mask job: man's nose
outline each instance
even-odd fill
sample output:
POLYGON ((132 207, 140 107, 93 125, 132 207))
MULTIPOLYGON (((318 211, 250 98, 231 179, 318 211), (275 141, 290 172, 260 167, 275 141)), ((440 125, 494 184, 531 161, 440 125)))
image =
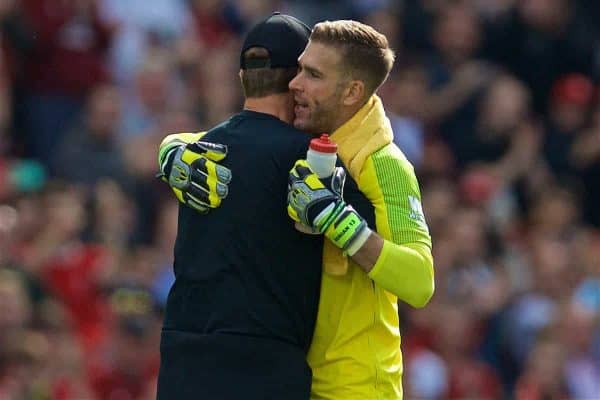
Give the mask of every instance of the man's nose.
POLYGON ((299 77, 300 75, 298 74, 290 81, 288 86, 290 90, 299 91, 300 89, 300 81, 299 77))

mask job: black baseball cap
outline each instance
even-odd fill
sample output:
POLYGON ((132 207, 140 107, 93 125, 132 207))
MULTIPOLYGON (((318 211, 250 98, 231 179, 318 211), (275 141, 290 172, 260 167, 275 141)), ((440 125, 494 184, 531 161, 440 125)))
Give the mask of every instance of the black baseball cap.
POLYGON ((311 30, 306 24, 294 17, 276 12, 253 27, 248 33, 243 44, 240 56, 240 69, 266 68, 287 68, 297 66, 297 59, 307 45, 311 30), (243 59, 245 51, 253 47, 261 47, 266 49, 269 53, 269 59, 258 59, 247 62, 243 59))

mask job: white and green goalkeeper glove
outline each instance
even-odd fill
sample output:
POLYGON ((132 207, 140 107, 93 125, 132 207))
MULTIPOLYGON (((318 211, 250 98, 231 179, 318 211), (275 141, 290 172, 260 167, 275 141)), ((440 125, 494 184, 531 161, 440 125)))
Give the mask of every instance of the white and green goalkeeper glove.
POLYGON ((343 168, 337 167, 333 175, 324 182, 311 170, 306 160, 298 160, 290 172, 288 191, 288 214, 294 220, 301 223, 309 228, 315 233, 323 234, 338 247, 351 256, 359 250, 366 241, 371 232, 366 222, 351 206, 346 204, 342 197, 346 174, 343 168))
POLYGON ((178 143, 165 149, 161 149, 159 156, 160 170, 159 177, 169 185, 177 198, 180 202, 202 213, 207 213, 209 209, 219 207, 222 200, 228 195, 228 185, 231 179, 231 170, 217 163, 226 158, 228 146, 201 141, 190 143, 178 143))

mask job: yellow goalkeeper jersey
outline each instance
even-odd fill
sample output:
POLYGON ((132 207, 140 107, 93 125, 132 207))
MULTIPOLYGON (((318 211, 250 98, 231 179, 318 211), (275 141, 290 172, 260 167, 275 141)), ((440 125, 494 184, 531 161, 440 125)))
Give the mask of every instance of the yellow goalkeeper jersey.
POLYGON ((397 303, 398 299, 417 307, 423 307, 432 295, 434 288, 431 240, 422 210, 420 192, 413 168, 403 154, 391 141, 391 129, 378 96, 374 97, 350 120, 331 136, 338 144, 338 154, 363 193, 374 207, 377 233, 385 239, 384 247, 373 269, 367 274, 350 261, 346 273, 334 275, 324 272, 322 277, 321 296, 316 327, 308 357, 308 361, 313 371, 313 379, 311 399, 359 400, 402 399, 402 361, 397 303))

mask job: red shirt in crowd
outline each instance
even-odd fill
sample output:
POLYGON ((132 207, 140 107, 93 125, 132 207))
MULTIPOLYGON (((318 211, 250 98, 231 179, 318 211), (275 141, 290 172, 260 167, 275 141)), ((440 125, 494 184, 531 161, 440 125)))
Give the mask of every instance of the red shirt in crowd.
POLYGON ((42 272, 42 279, 47 288, 65 305, 73 320, 77 332, 86 350, 92 349, 105 339, 110 322, 110 310, 108 302, 102 293, 99 278, 101 269, 105 267, 105 250, 98 246, 79 244, 64 247, 61 252, 44 266, 42 272))
POLYGON ((91 87, 107 79, 108 73, 105 64, 105 55, 111 41, 111 28, 100 21, 97 10, 92 0, 84 2, 92 5, 76 8, 74 0, 23 0, 23 8, 25 19, 35 36, 35 43, 33 51, 24 61, 25 75, 28 79, 25 83, 32 92, 44 94, 58 94, 76 96, 84 95, 91 87))

